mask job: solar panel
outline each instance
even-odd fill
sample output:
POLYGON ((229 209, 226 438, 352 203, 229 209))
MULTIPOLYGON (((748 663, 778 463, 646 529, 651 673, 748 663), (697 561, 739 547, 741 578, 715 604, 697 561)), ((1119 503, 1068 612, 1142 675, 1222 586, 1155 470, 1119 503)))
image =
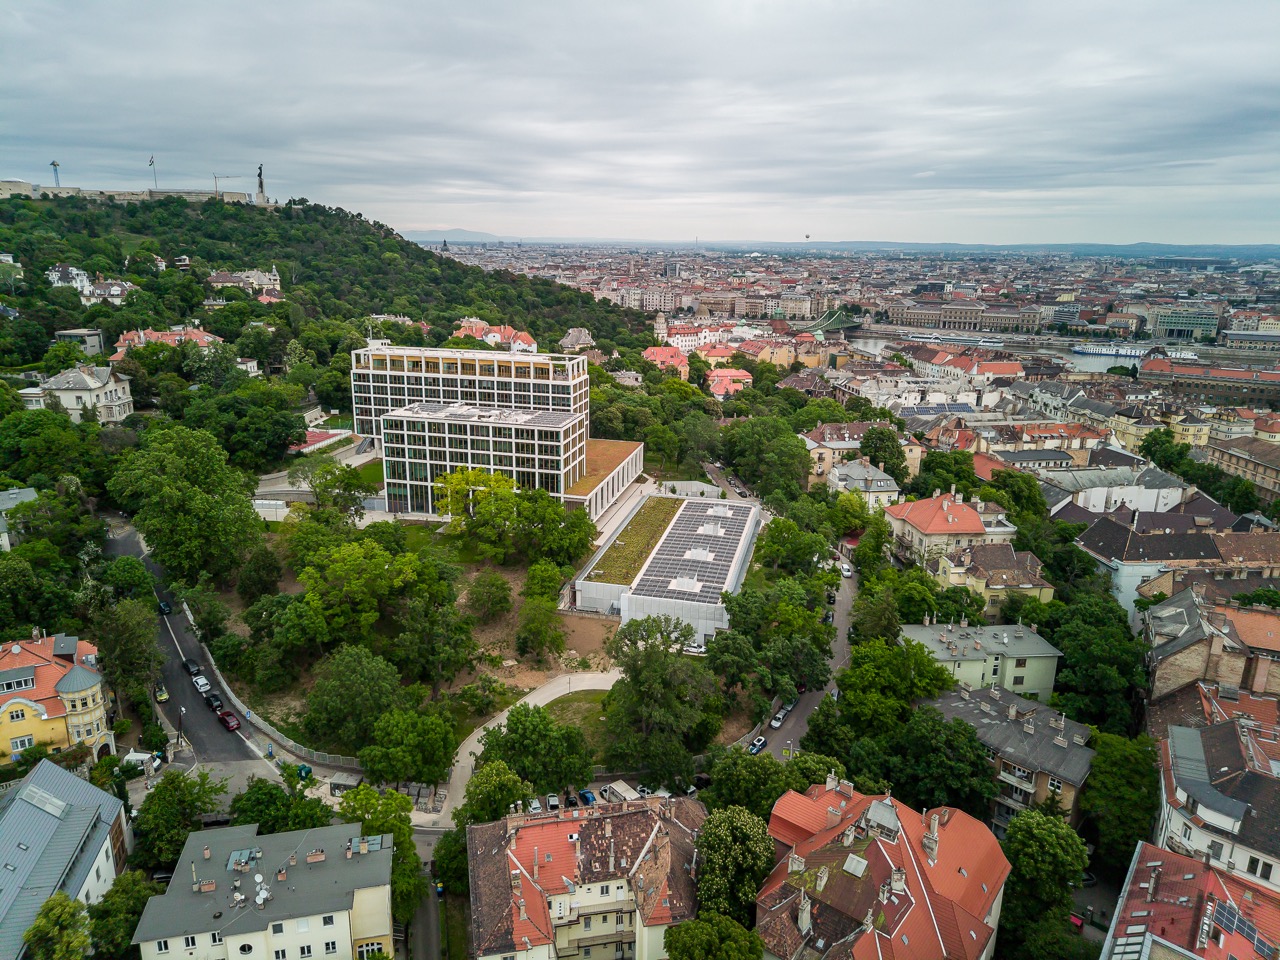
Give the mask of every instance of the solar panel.
POLYGON ((716 604, 725 589, 739 548, 746 535, 754 508, 746 504, 719 503, 691 500, 684 503, 654 551, 632 591, 633 595, 716 604))
POLYGON ((1214 905, 1214 922, 1226 932, 1238 934, 1253 943, 1255 951, 1261 956, 1270 960, 1277 956, 1277 948, 1260 935, 1255 925, 1243 916, 1230 904, 1220 901, 1214 905))

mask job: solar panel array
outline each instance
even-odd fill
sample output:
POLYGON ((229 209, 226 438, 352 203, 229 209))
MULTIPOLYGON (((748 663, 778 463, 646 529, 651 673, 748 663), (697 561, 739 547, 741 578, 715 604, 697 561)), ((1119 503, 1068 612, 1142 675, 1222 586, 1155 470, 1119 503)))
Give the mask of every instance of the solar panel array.
POLYGON ((720 593, 725 590, 735 557, 747 533, 754 508, 750 505, 720 501, 690 500, 683 505, 651 556, 649 562, 632 591, 633 595, 708 603, 720 603, 720 593))
POLYGON ((972 405, 967 403, 940 403, 942 404, 925 405, 910 407, 903 407, 898 414, 903 417, 920 416, 926 417, 947 414, 957 414, 974 413, 975 411, 972 405))
POLYGON ((1251 941, 1257 954, 1269 960, 1277 956, 1277 948, 1260 935, 1255 925, 1243 916, 1229 903, 1220 901, 1215 904, 1214 915, 1214 922, 1228 933, 1236 933, 1251 941))

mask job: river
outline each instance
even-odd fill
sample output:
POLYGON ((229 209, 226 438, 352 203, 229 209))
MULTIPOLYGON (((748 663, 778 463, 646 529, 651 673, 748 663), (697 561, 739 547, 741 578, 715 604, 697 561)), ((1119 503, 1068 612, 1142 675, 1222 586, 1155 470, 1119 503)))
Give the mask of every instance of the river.
MULTIPOLYGON (((1069 361, 1074 369, 1081 372, 1106 372, 1109 367, 1122 365, 1127 367, 1138 362, 1137 358, 1102 356, 1072 353, 1069 344, 1058 347, 1042 347, 1031 351, 1013 346, 1007 347, 1011 352, 1024 353, 1031 352, 1044 355, 1053 359, 1069 361)), ((891 339, 876 335, 865 335, 852 332, 846 335, 851 342, 855 342, 861 347, 879 352, 884 347, 897 340, 909 339, 908 335, 891 339)), ((938 347, 959 350, 965 349, 964 345, 942 343, 938 347)))

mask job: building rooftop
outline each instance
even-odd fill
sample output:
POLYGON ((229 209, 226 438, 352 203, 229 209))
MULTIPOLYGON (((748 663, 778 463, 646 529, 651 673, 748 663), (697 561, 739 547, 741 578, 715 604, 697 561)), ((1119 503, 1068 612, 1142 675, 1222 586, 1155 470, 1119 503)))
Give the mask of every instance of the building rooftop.
POLYGON ((961 719, 974 728, 979 740, 1003 758, 1033 772, 1042 772, 1079 787, 1087 778, 1095 752, 1086 745, 1091 734, 1087 726, 1066 718, 1060 712, 997 687, 947 692, 928 704, 939 710, 948 719, 961 719))
POLYGON ((994 653, 1005 657, 1061 657, 1061 652, 1032 629, 1023 625, 988 626, 934 624, 927 626, 916 624, 906 624, 901 626, 901 635, 926 646, 936 661, 942 663, 984 660, 994 653))
POLYGON ((345 824, 260 836, 255 824, 199 831, 189 834, 165 894, 149 899, 134 936, 133 943, 217 931, 225 937, 267 930, 274 921, 351 909, 356 890, 390 884, 393 837, 388 834, 362 838, 359 824, 345 824), (367 853, 360 853, 362 839, 367 842, 367 853), (285 870, 285 879, 278 879, 278 870, 285 870))
POLYGON ((639 442, 590 438, 585 441, 585 474, 565 491, 565 496, 580 497, 587 496, 643 445, 639 442))
POLYGON ((581 418, 584 414, 565 411, 537 410, 520 410, 475 406, 461 403, 445 404, 418 402, 384 414, 383 419, 418 419, 516 426, 546 429, 560 429, 568 426, 581 418))
POLYGON ((749 503, 720 500, 690 499, 684 502, 655 547, 635 583, 632 592, 636 595, 706 604, 720 604, 722 592, 736 588, 729 580, 733 572, 745 569, 746 563, 738 562, 739 555, 749 547, 758 507, 749 503))

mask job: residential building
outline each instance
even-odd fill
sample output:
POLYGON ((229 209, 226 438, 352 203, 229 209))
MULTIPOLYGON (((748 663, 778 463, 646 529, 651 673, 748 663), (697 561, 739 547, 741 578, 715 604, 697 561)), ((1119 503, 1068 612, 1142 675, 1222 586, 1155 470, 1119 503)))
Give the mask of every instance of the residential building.
POLYGON ((1141 613, 1143 634, 1150 648, 1147 657, 1151 680, 1151 700, 1157 700, 1199 681, 1222 684, 1262 694, 1280 694, 1280 632, 1280 612, 1265 606, 1241 607, 1237 601, 1215 602, 1207 598, 1204 584, 1195 583, 1141 613))
POLYGON ((78 346, 87 357, 97 356, 104 352, 104 338, 101 329, 75 328, 55 331, 54 335, 55 341, 62 343, 72 343, 78 346))
POLYGON ((1130 406, 1115 411, 1108 424, 1115 442, 1127 450, 1137 451, 1147 435, 1163 427, 1163 423, 1146 412, 1142 407, 1130 406))
POLYGON ((8 522, 8 511, 19 504, 36 500, 39 493, 33 488, 25 487, 7 490, 0 493, 0 551, 7 552, 17 543, 17 535, 8 522))
POLYGON ((134 843, 123 801, 45 759, 41 761, 18 783, 0 795, 0 858, 4 862, 0 891, 0 960, 20 960, 29 954, 23 939, 47 899, 59 891, 88 905, 100 902, 122 870, 134 843))
POLYGON ((1140 511, 1165 512, 1179 505, 1189 495, 1187 482, 1156 467, 1143 465, 1129 466, 1104 466, 1059 470, 1043 470, 1038 474, 1051 517, 1070 502, 1094 513, 1110 513, 1124 507, 1140 511))
POLYGON ((901 494, 898 484, 891 476, 869 462, 867 457, 832 466, 827 476, 827 486, 834 492, 855 492, 861 495, 872 513, 897 501, 901 494))
POLYGON ((443 404, 461 403, 474 406, 513 410, 543 410, 564 413, 586 414, 589 406, 589 380, 586 359, 576 356, 541 354, 527 357, 493 352, 393 346, 386 340, 372 340, 367 347, 352 352, 352 387, 356 434, 380 438, 382 416, 414 403, 443 404))
POLYGON ((114 306, 121 306, 129 294, 139 288, 130 282, 121 280, 103 280, 100 276, 97 280, 88 286, 88 290, 80 290, 80 298, 82 305, 87 306, 108 303, 114 306))
POLYGON ((643 352, 642 357, 656 366, 660 371, 675 370, 683 381, 688 379, 688 364, 687 357, 676 346, 658 346, 646 348, 643 352))
POLYGON ((475 468, 510 476, 521 489, 543 489, 562 502, 566 491, 586 475, 587 414, 552 410, 517 410, 475 406, 463 403, 417 402, 382 415, 381 429, 387 508, 392 513, 436 515, 437 481, 454 470, 475 468))
POLYGON ((1235 476, 1242 477, 1252 482, 1263 500, 1280 499, 1280 446, 1269 440, 1254 436, 1228 440, 1211 440, 1207 447, 1208 462, 1235 476))
POLYGON ((1250 960, 1275 957, 1280 942, 1280 899, 1265 888, 1241 880, 1213 863, 1160 849, 1146 842, 1139 842, 1111 919, 1111 924, 1099 960, 1250 960))
POLYGON ((1228 367, 1220 367, 1172 361, 1165 358, 1152 357, 1142 361, 1139 370, 1139 380, 1159 385, 1170 395, 1181 400, 1233 406, 1280 407, 1280 370, 1263 370, 1228 367))
POLYGON ((595 340, 587 329, 578 327, 568 329, 567 334, 558 342, 561 349, 564 353, 576 352, 595 346, 595 340))
POLYGON ((856 458, 860 450, 861 441, 867 430, 878 427, 896 431, 892 423, 886 422, 819 423, 811 432, 799 434, 809 452, 812 463, 811 472, 812 477, 821 477, 839 463, 856 458))
POLYGON ((929 704, 949 720, 960 719, 972 727, 995 767, 999 793, 993 801, 991 823, 996 836, 1002 839, 1009 822, 1021 811, 1056 797, 1071 826, 1080 824, 1079 796, 1089 773, 1095 752, 1087 746, 1090 736, 1089 728, 1038 702, 1029 700, 996 687, 975 690, 962 683, 957 690, 948 691, 929 704))
POLYGON ((829 398, 834 397, 834 388, 831 382, 819 372, 815 370, 806 369, 790 375, 778 383, 779 389, 794 389, 811 398, 829 398))
POLYGON ((1160 742, 1161 806, 1154 834, 1155 843, 1179 854, 1194 857, 1275 893, 1280 891, 1280 835, 1276 828, 1280 799, 1280 784, 1265 751, 1269 747, 1251 740, 1244 720, 1232 719, 1202 727, 1169 726, 1167 739, 1160 742))
POLYGON ((85 293, 91 288, 93 281, 87 272, 79 268, 66 264, 59 263, 46 271, 46 276, 53 287, 69 286, 73 288, 79 293, 85 293))
POLYGON ((44 743, 55 754, 79 742, 87 745, 96 759, 115 752, 115 743, 108 716, 109 696, 98 667, 96 646, 76 637, 63 634, 40 636, 37 629, 31 638, 0 646, 0 746, 10 762, 28 747, 44 743))
POLYGON ((161 343, 171 347, 177 348, 188 342, 193 343, 203 351, 207 351, 216 345, 222 343, 223 339, 198 327, 190 326, 180 326, 165 330, 158 331, 153 329, 124 331, 115 343, 116 350, 109 360, 116 361, 124 358, 129 350, 152 343, 161 343))
POLYGON ((982 502, 975 496, 970 504, 953 494, 935 493, 934 497, 923 500, 894 504, 885 509, 885 513, 894 533, 893 550, 901 559, 921 564, 959 549, 982 544, 1011 542, 1016 534, 1016 527, 1006 518, 1004 508, 997 504, 982 502))
POLYGON ((889 796, 864 796, 833 776, 802 793, 787 791, 774 805, 768 824, 780 860, 763 884, 756 901, 756 930, 764 942, 766 958, 774 960, 881 960, 891 957, 990 959, 994 952, 1009 864, 991 830, 965 812, 946 806, 918 812, 889 796))
POLYGON ((720 367, 707 371, 706 376, 707 389, 715 399, 722 401, 752 386, 754 378, 747 371, 728 367, 720 367))
POLYGON ((279 960, 363 960, 375 953, 394 954, 391 902, 392 835, 362 836, 360 824, 345 824, 259 836, 257 824, 195 831, 189 834, 166 892, 148 901, 133 937, 143 960, 167 960, 176 955, 193 960, 274 959, 279 960))
POLYGON ((95 410, 98 423, 106 424, 119 423, 134 412, 130 387, 130 377, 119 373, 109 366, 102 367, 81 364, 46 379, 40 386, 24 388, 18 391, 26 409, 47 409, 53 398, 57 400, 73 422, 80 423, 87 409, 95 410))
POLYGON ((921 643, 938 663, 948 670, 958 683, 977 689, 998 686, 1024 697, 1047 702, 1053 690, 1058 660, 1063 654, 1036 632, 1036 625, 979 626, 962 619, 959 624, 905 624, 900 627, 900 637, 921 643))
POLYGON ((996 618, 1006 598, 1013 595, 1021 595, 1047 603, 1053 599, 1054 588, 1041 574, 1043 563, 1031 551, 1015 551, 1011 542, 966 547, 938 558, 929 568, 944 588, 963 587, 983 597, 985 601, 983 617, 996 618))
POLYGON ((479 960, 554 960, 558 958, 628 960, 663 960, 667 955, 663 941, 666 930, 697 915, 695 837, 706 817, 706 809, 696 800, 682 797, 644 800, 533 814, 513 814, 492 823, 470 825, 467 829, 471 901, 472 956, 479 960))

